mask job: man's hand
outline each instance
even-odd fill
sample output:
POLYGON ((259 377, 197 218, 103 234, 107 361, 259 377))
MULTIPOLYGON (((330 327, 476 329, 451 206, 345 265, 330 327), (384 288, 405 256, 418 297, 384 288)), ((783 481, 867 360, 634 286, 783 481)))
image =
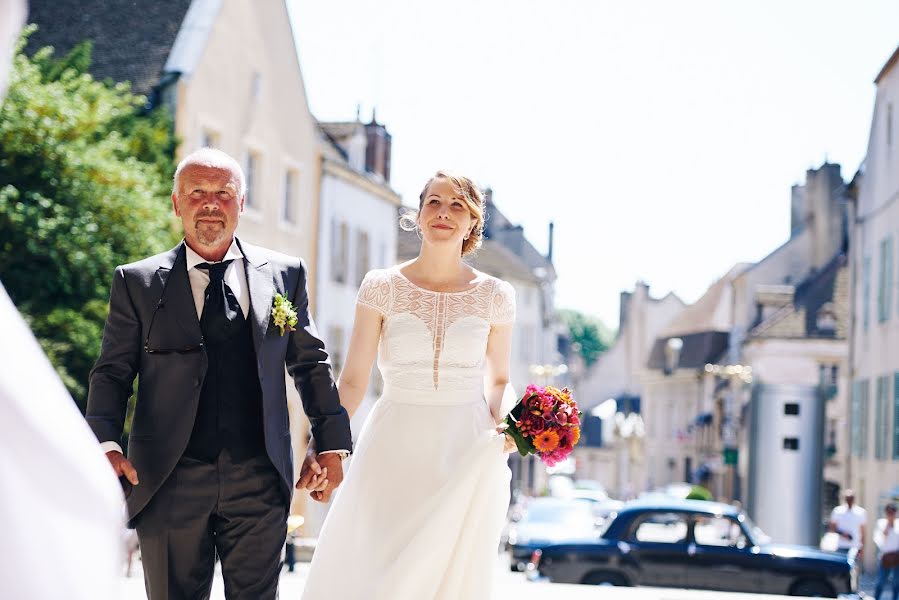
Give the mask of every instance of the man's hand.
POLYGON ((115 451, 108 451, 106 455, 115 473, 119 477, 124 477, 133 485, 138 485, 139 482, 137 473, 132 464, 121 452, 115 451))
POLYGON ((335 452, 327 452, 324 454, 319 454, 316 459, 327 476, 322 486, 309 494, 313 500, 317 500, 320 502, 327 502, 331 499, 331 495, 343 481, 343 467, 340 455, 335 452))
POLYGON ((317 459, 317 454, 314 450, 314 446, 310 444, 302 466, 299 480, 295 486, 296 490, 309 490, 313 492, 324 490, 328 482, 327 477, 327 470, 322 468, 317 459))
POLYGON ((300 478, 295 487, 299 490, 304 489, 310 491, 310 497, 314 500, 322 502, 328 502, 334 489, 338 487, 344 478, 340 456, 336 453, 315 454, 314 448, 310 446, 301 469, 300 478))

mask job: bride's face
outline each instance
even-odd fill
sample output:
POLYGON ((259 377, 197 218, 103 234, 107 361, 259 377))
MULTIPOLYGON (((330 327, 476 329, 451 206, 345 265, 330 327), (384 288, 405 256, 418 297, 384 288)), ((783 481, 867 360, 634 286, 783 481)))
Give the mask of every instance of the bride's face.
POLYGON ((419 214, 418 221, 424 240, 431 243, 458 245, 461 250, 464 237, 469 234, 474 224, 474 219, 463 198, 456 191, 449 179, 439 178, 433 181, 428 188, 419 214))

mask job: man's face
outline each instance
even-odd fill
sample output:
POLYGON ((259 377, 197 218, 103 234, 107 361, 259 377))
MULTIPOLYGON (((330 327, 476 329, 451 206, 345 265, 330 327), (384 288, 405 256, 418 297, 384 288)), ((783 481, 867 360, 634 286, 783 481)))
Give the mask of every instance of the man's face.
POLYGON ((847 506, 852 507, 854 504, 855 499, 854 495, 846 495, 845 499, 847 506))
POLYGON ((175 214, 181 218, 186 240, 193 246, 197 245, 208 248, 214 248, 230 242, 238 223, 239 217, 243 210, 244 197, 239 197, 239 179, 228 169, 198 165, 189 165, 181 172, 179 188, 172 196, 175 214))

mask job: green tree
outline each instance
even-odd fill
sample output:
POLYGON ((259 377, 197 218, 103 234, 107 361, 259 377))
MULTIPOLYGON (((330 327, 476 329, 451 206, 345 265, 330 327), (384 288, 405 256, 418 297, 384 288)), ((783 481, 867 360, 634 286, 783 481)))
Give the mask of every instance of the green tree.
POLYGON ((570 309, 559 310, 559 316, 568 328, 572 344, 577 344, 576 348, 585 362, 587 366, 591 366, 598 358, 604 352, 608 349, 614 336, 611 330, 598 319, 570 309))
POLYGON ((85 42, 63 58, 55 58, 50 48, 42 48, 29 58, 23 51, 29 28, 18 45, 6 98, 0 109, 0 280, 27 321, 81 409, 85 408, 88 373, 99 353, 111 277, 115 266, 155 253, 176 242, 168 201, 175 144, 171 116, 162 107, 147 113, 145 97, 132 94, 128 83, 98 82, 89 73, 91 45, 85 42))

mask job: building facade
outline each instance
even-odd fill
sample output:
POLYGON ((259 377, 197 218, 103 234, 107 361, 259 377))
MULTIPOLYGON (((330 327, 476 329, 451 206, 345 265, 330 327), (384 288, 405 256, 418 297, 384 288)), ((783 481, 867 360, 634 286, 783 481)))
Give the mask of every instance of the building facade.
MULTIPOLYGON (((899 496, 899 292, 896 288, 899 278, 896 272, 899 231, 899 130, 896 123, 899 111, 899 48, 884 65, 875 81, 876 95, 867 151, 863 167, 854 182, 856 201, 852 211, 851 251, 852 289, 850 372, 852 387, 850 407, 850 479, 859 504, 868 510, 870 532, 885 503, 899 496)), ((866 566, 873 567, 875 559, 869 537, 865 552, 866 566)))
POLYGON ((583 440, 575 449, 578 478, 598 481, 612 497, 627 498, 646 490, 647 469, 645 426, 647 363, 655 339, 686 306, 673 292, 662 298, 652 298, 648 284, 638 281, 632 292, 622 292, 618 332, 612 346, 598 358, 576 387, 579 401, 586 416, 583 440))

